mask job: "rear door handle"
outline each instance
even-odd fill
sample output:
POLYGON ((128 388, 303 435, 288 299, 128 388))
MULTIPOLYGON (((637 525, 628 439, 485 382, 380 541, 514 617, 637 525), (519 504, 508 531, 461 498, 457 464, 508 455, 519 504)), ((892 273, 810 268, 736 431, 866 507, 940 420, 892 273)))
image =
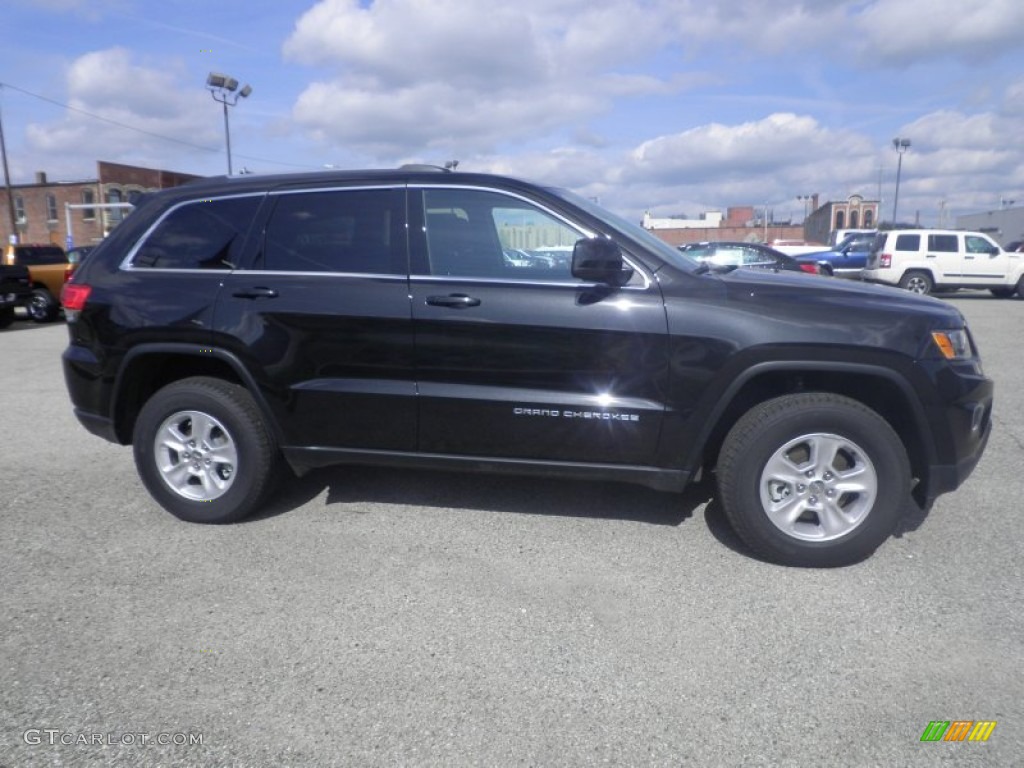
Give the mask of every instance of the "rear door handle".
POLYGON ((427 305, 457 308, 465 308, 479 306, 481 302, 479 299, 462 294, 454 294, 445 296, 428 296, 426 300, 427 305))
POLYGON ((271 288, 258 286, 233 292, 232 296, 239 298, 253 299, 258 298, 275 298, 279 295, 276 290, 271 288))

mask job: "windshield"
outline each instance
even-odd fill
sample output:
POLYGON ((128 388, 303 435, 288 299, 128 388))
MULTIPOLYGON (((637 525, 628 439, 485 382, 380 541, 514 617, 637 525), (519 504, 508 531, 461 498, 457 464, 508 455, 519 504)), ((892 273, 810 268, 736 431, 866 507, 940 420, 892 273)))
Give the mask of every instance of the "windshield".
POLYGON ((548 191, 562 198, 608 224, 625 235, 652 251, 663 260, 691 272, 699 266, 699 262, 688 255, 679 251, 640 226, 618 216, 603 208, 592 201, 568 190, 557 188, 547 188, 548 191))

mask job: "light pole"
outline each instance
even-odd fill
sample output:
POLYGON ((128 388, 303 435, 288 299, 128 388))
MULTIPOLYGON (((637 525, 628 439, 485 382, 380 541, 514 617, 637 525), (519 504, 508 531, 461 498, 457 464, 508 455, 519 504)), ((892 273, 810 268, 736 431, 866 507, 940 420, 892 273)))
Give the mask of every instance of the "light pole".
POLYGON ((893 210, 892 225, 896 227, 900 180, 901 174, 902 157, 911 144, 910 139, 897 137, 892 140, 893 147, 898 155, 898 165, 893 210))
POLYGON ((798 195, 797 197, 798 201, 803 201, 804 207, 804 213, 803 215, 804 223, 806 223, 806 219, 808 215, 808 207, 811 200, 811 195, 798 195))
POLYGON ((237 104, 239 98, 246 98, 251 94, 252 90, 251 86, 247 84, 238 91, 238 81, 232 77, 224 74, 210 72, 205 85, 210 91, 214 100, 220 102, 223 106, 227 153, 228 175, 232 175, 232 168, 231 145, 228 112, 228 106, 233 106, 237 104))

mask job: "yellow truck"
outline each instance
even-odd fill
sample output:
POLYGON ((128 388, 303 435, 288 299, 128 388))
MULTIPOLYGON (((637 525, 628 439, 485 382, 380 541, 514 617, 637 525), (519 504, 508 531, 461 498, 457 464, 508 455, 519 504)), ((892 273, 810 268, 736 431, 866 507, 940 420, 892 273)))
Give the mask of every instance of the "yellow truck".
POLYGON ((75 265, 70 263, 63 249, 58 246, 45 244, 39 245, 18 244, 8 246, 4 255, 3 264, 8 265, 17 265, 27 267, 29 271, 32 294, 26 307, 31 320, 41 323, 53 321, 59 316, 61 307, 59 298, 64 284, 72 274, 75 265))

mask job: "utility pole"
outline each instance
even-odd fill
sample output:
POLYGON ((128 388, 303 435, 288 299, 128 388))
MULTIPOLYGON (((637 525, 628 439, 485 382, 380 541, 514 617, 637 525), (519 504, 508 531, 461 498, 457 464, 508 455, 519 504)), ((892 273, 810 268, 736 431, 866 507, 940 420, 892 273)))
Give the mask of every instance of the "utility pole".
MULTIPOLYGON (((15 238, 15 242, 17 242, 17 235, 16 218, 13 197, 13 192, 10 181, 6 149, 3 132, 2 113, 0 109, 0 158, 2 158, 2 162, 4 177, 4 183, 7 195, 7 204, 11 235, 15 238)), ((0 85, 0 91, 2 91, 2 85, 0 85)))

